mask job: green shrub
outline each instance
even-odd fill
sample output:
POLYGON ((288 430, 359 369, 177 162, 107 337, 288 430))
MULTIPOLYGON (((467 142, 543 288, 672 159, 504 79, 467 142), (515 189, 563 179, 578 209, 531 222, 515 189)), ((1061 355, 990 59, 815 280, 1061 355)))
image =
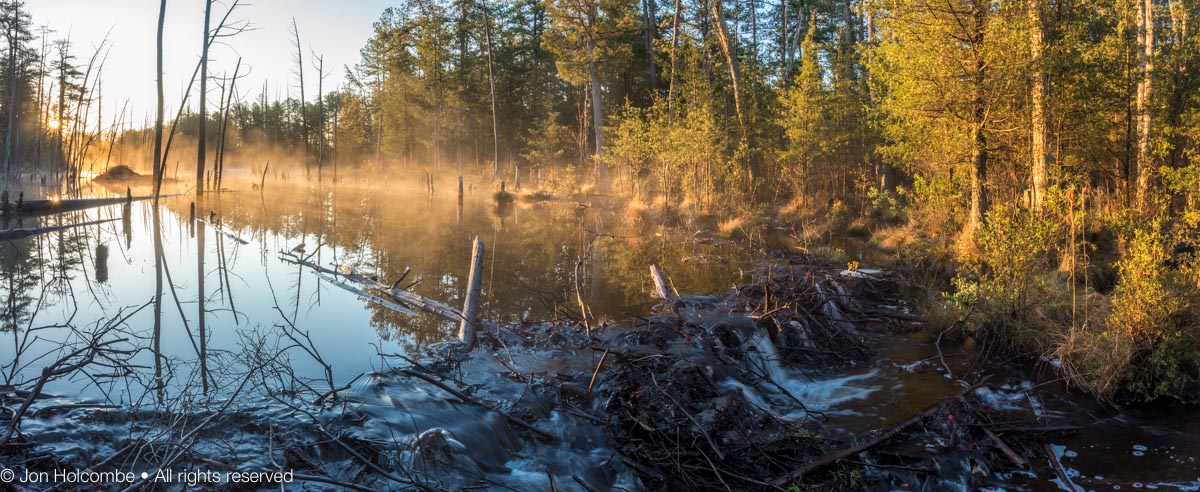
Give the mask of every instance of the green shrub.
POLYGON ((951 305, 958 305, 961 311, 974 307, 976 328, 987 338, 999 339, 1018 349, 1040 351, 1049 345, 1054 328, 1039 309, 1061 296, 1052 295, 1050 286, 1056 284, 1053 256, 1062 233, 1061 225, 1050 216, 1037 214, 1021 208, 1001 206, 992 210, 978 233, 976 251, 964 259, 962 268, 953 282, 956 293, 948 298, 951 305))
POLYGON ((1112 297, 1112 307, 1107 321, 1108 329, 1117 332, 1110 337, 1120 336, 1129 340, 1132 348, 1131 360, 1120 389, 1129 396, 1149 400, 1169 395, 1178 395, 1199 380, 1197 364, 1198 351, 1194 311, 1198 299, 1196 283, 1189 281, 1186 270, 1171 268, 1168 237, 1162 233, 1159 221, 1152 222, 1133 229, 1122 258, 1117 264, 1119 280, 1112 297))

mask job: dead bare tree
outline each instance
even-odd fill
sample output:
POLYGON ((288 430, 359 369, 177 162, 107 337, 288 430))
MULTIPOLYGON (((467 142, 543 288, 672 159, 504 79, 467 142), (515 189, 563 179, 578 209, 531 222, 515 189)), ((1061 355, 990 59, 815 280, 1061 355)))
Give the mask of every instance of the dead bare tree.
MULTIPOLYGON (((165 172, 165 166, 175 131, 180 119, 187 107, 187 102, 192 89, 202 68, 200 59, 194 69, 193 73, 180 104, 170 130, 167 134, 167 141, 162 149, 159 157, 155 169, 155 195, 157 196, 161 189, 161 182, 165 172)), ((241 0, 234 0, 227 9, 221 20, 213 30, 207 41, 210 45, 222 39, 232 37, 242 33, 254 30, 252 24, 247 20, 230 20, 231 15, 242 5, 241 0)), ((161 77, 161 59, 159 68, 161 77)), ((161 126, 161 118, 158 125, 161 126)), ((157 128, 155 134, 159 134, 157 128)))
POLYGON ((209 53, 211 45, 210 40, 210 23, 213 0, 205 0, 204 28, 202 33, 203 39, 200 63, 200 93, 198 99, 199 120, 196 177, 196 193, 198 197, 203 195, 204 187, 205 163, 207 140, 207 86, 209 53))
POLYGON ((300 106, 302 129, 302 137, 304 144, 304 157, 306 176, 309 171, 309 128, 307 116, 304 77, 304 68, 302 51, 300 38, 294 16, 292 20, 291 32, 293 39, 293 44, 296 51, 296 65, 297 75, 299 79, 300 97, 300 106))
POLYGON ((163 40, 166 9, 166 0, 161 0, 156 41, 156 83, 157 95, 156 118, 154 140, 154 154, 152 159, 154 188, 154 208, 158 209, 158 201, 161 190, 163 167, 162 143, 164 116, 163 73, 163 40))
POLYGON ((222 87, 222 102, 219 111, 220 123, 217 154, 214 160, 214 186, 219 192, 222 182, 227 142, 227 135, 230 113, 233 107, 234 96, 236 92, 236 82, 240 76, 241 57, 239 57, 232 78, 226 79, 222 87))
POLYGON ((317 108, 317 119, 316 123, 318 178, 320 182, 323 170, 323 161, 325 146, 325 136, 326 128, 323 87, 323 82, 327 75, 324 71, 323 64, 323 57, 312 53, 312 57, 316 60, 315 67, 317 70, 318 79, 317 108))

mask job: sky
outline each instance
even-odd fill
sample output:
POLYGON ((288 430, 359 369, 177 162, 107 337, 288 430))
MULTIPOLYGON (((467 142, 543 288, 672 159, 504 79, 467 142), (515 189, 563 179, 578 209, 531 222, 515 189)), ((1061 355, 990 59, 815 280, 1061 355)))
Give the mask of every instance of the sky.
MULTIPOLYGON (((224 39, 211 50, 209 74, 219 78, 223 72, 232 74, 239 55, 242 59, 242 74, 249 68, 251 74, 237 83, 239 97, 246 102, 258 97, 266 81, 269 98, 298 97, 299 87, 295 76, 294 49, 289 29, 294 16, 305 52, 305 90, 310 102, 316 93, 316 70, 312 53, 323 56, 326 76, 323 89, 327 92, 344 83, 344 68, 360 61, 359 51, 372 34, 372 27, 390 2, 386 0, 244 0, 229 19, 248 20, 255 30, 224 39)), ((54 31, 46 36, 51 40, 69 38, 77 64, 85 65, 107 33, 110 47, 102 74, 103 110, 108 120, 128 101, 135 127, 154 117, 156 93, 155 77, 158 0, 25 0, 25 7, 32 16, 35 37, 43 25, 54 31)), ((177 109, 200 55, 204 17, 204 0, 168 0, 164 36, 164 93, 169 120, 177 109)), ((212 26, 216 26, 232 0, 220 0, 213 5, 212 26)), ((215 104, 221 90, 210 81, 210 105, 215 104)), ((34 49, 41 49, 41 40, 34 40, 34 49)))

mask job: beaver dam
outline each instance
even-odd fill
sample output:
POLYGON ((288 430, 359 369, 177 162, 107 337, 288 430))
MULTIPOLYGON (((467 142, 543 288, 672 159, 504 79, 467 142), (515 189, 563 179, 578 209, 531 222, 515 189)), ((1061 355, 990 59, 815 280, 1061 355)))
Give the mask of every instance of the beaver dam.
POLYGON ((850 266, 766 241, 722 241, 706 219, 654 225, 600 196, 513 195, 498 203, 490 185, 468 183, 461 198, 454 183, 425 179, 331 186, 259 181, 200 200, 169 196, 157 210, 123 185, 81 190, 85 198, 118 198, 83 209, 12 219, 36 233, 0 243, 3 399, 0 432, 0 472, 12 490, 145 490, 278 488, 312 490, 1031 490, 1200 489, 1200 417, 1188 408, 1122 409, 1069 392, 1054 370, 1055 360, 998 360, 925 330, 922 315, 908 306, 906 281, 851 250, 850 266))

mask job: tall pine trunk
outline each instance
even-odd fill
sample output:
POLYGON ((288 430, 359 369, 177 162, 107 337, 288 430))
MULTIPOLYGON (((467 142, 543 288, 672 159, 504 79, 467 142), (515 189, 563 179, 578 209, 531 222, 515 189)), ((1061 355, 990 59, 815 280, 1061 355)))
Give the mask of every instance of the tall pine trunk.
POLYGON ((597 46, 595 36, 597 34, 593 33, 588 42, 590 83, 595 144, 596 165, 598 177, 602 182, 606 177, 605 167, 598 159, 603 152, 604 142, 602 130, 603 116, 600 79, 596 57, 597 46))
POLYGON ((491 35, 491 16, 490 9, 485 3, 484 7, 485 17, 485 38, 488 63, 488 76, 490 92, 493 133, 494 160, 493 163, 493 180, 498 179, 500 162, 499 155, 499 144, 497 110, 497 98, 493 68, 492 50, 493 46, 491 35))
POLYGON ((1046 119, 1043 106, 1047 88, 1047 82, 1042 60, 1042 53, 1044 38, 1042 19, 1039 0, 1028 0, 1027 5, 1030 28, 1030 53, 1032 66, 1031 75, 1032 82, 1031 91, 1031 164, 1032 186, 1031 206, 1036 210, 1041 210, 1048 181, 1046 145, 1046 119))
POLYGON ((648 65, 648 84, 650 93, 655 94, 657 90, 657 71, 655 62, 653 40, 654 42, 654 33, 657 25, 656 18, 657 14, 654 5, 654 0, 643 0, 644 32, 644 41, 648 65))
POLYGON ((1138 66, 1140 78, 1137 89, 1136 108, 1137 140, 1136 174, 1136 206, 1142 206, 1146 203, 1151 167, 1149 147, 1150 143, 1151 115, 1150 102, 1152 95, 1152 74, 1154 70, 1153 60, 1155 41, 1153 14, 1153 0, 1139 0, 1138 16, 1137 17, 1139 46, 1138 66))
POLYGON ((726 60, 730 76, 733 92, 736 113, 740 131, 744 138, 745 130, 745 124, 740 87, 740 71, 737 60, 736 51, 724 17, 722 5, 723 0, 713 0, 711 4, 711 12, 716 34, 722 51, 726 60))
POLYGON ((675 0, 673 20, 672 23, 672 44, 670 52, 671 73, 669 81, 667 103, 669 121, 673 116, 673 100, 676 76, 677 65, 676 60, 676 54, 678 46, 681 6, 681 0, 675 0))
MULTIPOLYGON (((971 162, 972 168, 970 184, 970 207, 967 227, 963 230, 964 238, 968 244, 974 244, 974 239, 979 228, 983 225, 989 206, 987 171, 989 157, 986 132, 987 122, 986 91, 987 91, 986 78, 987 65, 982 57, 976 53, 973 77, 973 88, 975 95, 971 105, 971 114, 969 122, 971 146, 971 162)), ((987 25, 988 3, 978 2, 973 6, 972 19, 972 45, 977 47, 983 44, 987 25)))

